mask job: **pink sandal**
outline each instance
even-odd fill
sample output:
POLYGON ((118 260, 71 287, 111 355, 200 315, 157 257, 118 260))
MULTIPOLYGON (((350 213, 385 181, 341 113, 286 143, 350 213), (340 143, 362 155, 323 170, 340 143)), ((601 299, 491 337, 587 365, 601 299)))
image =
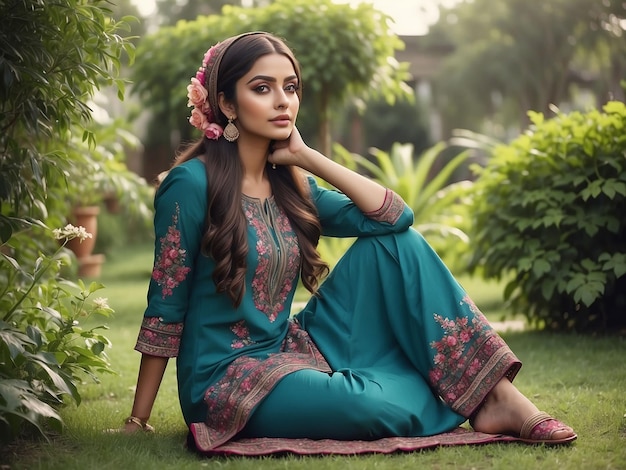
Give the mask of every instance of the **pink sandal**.
POLYGON ((526 419, 522 426, 519 437, 522 442, 533 444, 540 444, 553 445, 570 443, 577 438, 576 434, 565 438, 557 439, 552 438, 553 434, 558 431, 565 430, 571 430, 571 428, 548 414, 544 412, 539 412, 526 419))

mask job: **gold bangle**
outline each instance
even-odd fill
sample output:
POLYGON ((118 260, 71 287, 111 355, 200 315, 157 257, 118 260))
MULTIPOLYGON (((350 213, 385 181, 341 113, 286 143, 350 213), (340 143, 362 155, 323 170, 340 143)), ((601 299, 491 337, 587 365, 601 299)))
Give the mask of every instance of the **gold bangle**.
POLYGON ((149 424, 145 421, 141 419, 134 416, 130 416, 125 420, 124 424, 128 424, 132 423, 138 426, 145 432, 152 432, 154 431, 154 427, 149 424))

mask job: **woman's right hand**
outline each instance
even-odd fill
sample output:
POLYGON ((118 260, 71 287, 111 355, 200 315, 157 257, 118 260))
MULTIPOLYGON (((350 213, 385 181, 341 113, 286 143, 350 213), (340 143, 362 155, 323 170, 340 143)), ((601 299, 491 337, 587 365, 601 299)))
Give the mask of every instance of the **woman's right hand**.
POLYGON ((154 432, 154 427, 147 423, 151 413, 168 361, 167 357, 154 356, 147 354, 142 354, 135 393, 134 401, 131 414, 125 421, 123 426, 120 431, 129 434, 139 431, 150 432, 154 432))
POLYGON ((154 427, 148 424, 147 421, 136 417, 131 416, 126 419, 123 427, 120 431, 126 434, 132 434, 138 432, 154 432, 154 427))

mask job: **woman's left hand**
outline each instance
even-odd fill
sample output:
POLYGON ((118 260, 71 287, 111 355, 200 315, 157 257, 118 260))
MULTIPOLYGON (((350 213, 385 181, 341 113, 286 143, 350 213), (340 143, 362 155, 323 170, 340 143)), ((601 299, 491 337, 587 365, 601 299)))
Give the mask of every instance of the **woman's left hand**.
POLYGON ((294 165, 326 181, 345 194, 364 212, 370 212, 378 209, 382 206, 388 190, 375 181, 345 167, 328 158, 305 144, 298 130, 294 127, 289 138, 283 141, 277 141, 272 144, 268 158, 269 164, 282 165, 294 165))
POLYGON ((304 142, 299 132, 296 127, 294 127, 290 136, 288 139, 281 141, 276 141, 272 144, 268 158, 269 163, 279 165, 292 165, 303 166, 302 158, 305 151, 309 149, 309 148, 304 142))

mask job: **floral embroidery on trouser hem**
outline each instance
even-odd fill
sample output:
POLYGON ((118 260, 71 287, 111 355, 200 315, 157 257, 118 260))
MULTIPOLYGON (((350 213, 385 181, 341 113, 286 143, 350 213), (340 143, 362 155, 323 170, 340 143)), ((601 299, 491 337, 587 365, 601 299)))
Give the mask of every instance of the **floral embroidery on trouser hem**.
POLYGON ((453 320, 434 314, 434 320, 442 327, 443 335, 439 341, 431 341, 431 348, 435 351, 433 366, 429 373, 429 378, 445 402, 449 404, 455 411, 464 416, 470 416, 502 377, 513 378, 521 366, 520 362, 503 340, 493 329, 483 315, 467 295, 460 303, 467 306, 473 315, 459 317, 453 320))

